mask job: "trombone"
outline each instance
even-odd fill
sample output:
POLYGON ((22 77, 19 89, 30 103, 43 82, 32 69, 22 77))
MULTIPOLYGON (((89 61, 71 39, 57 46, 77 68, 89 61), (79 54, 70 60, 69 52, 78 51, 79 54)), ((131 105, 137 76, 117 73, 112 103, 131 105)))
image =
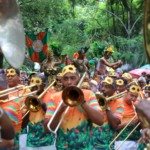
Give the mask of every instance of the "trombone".
POLYGON ((81 86, 81 84, 83 81, 87 73, 85 72, 79 82, 77 86, 69 86, 64 89, 62 93, 62 99, 57 108, 53 115, 50 119, 47 125, 48 128, 50 132, 54 133, 55 135, 62 122, 70 107, 74 107, 80 105, 84 100, 84 95, 82 91, 79 87, 81 86), (56 130, 51 129, 50 125, 51 125, 56 115, 63 103, 64 102, 67 106, 67 107, 60 120, 58 124, 55 129, 56 130))
POLYGON ((100 93, 97 93, 95 94, 99 104, 101 106, 102 110, 105 110, 108 102, 112 100, 115 100, 124 96, 127 92, 128 91, 124 91, 122 92, 117 94, 109 97, 108 98, 104 97, 104 95, 100 93))
MULTIPOLYGON (((21 90, 23 90, 34 87, 34 86, 38 86, 35 84, 28 86, 21 85, 11 88, 1 91, 0 92, 0 97, 6 96, 13 93, 18 92, 21 90)), ((12 98, 14 99, 20 97, 19 95, 18 97, 12 98)), ((22 97, 22 96, 21 95, 21 97, 22 97)), ((9 101, 9 100, 8 99, 8 101, 9 101)), ((6 102, 7 102, 7 101, 6 100, 6 102)))
MULTIPOLYGON (((113 140, 109 145, 109 149, 111 150, 111 146, 117 139, 124 131, 131 123, 135 118, 136 120, 137 114, 135 110, 135 115, 131 118, 131 119, 126 125, 119 133, 113 140)), ((141 123, 139 122, 132 130, 128 135, 123 141, 116 149, 117 150, 121 149, 120 148, 124 143, 130 136, 139 126, 141 123)), ((135 109, 134 105, 133 105, 133 101, 132 104, 134 108, 135 109)))
POLYGON ((34 95, 28 96, 25 100, 25 104, 21 107, 21 111, 26 105, 27 109, 27 112, 23 115, 22 119, 26 118, 25 117, 30 111, 35 112, 39 111, 41 108, 41 100, 40 100, 51 87, 55 84, 56 80, 55 80, 41 93, 38 97, 36 96, 32 96, 34 95))

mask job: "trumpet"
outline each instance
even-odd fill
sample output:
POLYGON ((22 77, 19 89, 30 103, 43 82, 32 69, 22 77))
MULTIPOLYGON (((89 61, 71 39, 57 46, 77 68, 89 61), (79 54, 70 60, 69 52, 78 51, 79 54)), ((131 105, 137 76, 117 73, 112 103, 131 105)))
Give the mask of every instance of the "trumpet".
POLYGON ((39 111, 41 108, 41 104, 42 104, 40 99, 44 96, 47 91, 55 84, 56 80, 55 80, 41 93, 38 97, 36 96, 32 96, 34 95, 28 96, 25 100, 25 104, 21 107, 21 111, 26 105, 27 111, 22 118, 23 120, 25 117, 30 111, 35 112, 39 111))
POLYGON ((99 104, 101 106, 102 110, 105 110, 108 102, 112 100, 115 100, 124 96, 127 92, 128 91, 124 91, 122 92, 117 94, 109 97, 108 98, 104 97, 104 95, 100 93, 97 93, 95 94, 99 104))
POLYGON ((63 99, 59 104, 56 110, 51 118, 48 123, 47 126, 49 130, 50 131, 55 134, 56 134, 56 133, 60 126, 62 122, 70 107, 74 107, 80 105, 84 100, 84 95, 82 91, 79 87, 81 86, 81 84, 83 81, 87 73, 85 72, 80 80, 80 81, 77 86, 70 86, 65 88, 62 93, 62 99, 63 99), (63 102, 68 106, 62 116, 58 124, 55 129, 56 130, 52 130, 51 127, 50 127, 57 113, 61 106, 62 106, 63 102))

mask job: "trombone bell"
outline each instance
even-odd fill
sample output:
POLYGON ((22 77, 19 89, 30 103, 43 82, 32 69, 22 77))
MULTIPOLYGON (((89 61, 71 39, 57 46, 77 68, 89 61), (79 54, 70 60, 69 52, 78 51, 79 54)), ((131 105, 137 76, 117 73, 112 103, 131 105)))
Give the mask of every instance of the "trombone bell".
POLYGON ((30 96, 26 98, 25 103, 25 104, 27 108, 27 110, 29 110, 33 112, 36 112, 40 110, 41 109, 41 105, 40 101, 37 97, 33 96, 30 96))
POLYGON ((63 92, 62 95, 63 102, 67 105, 71 107, 77 106, 81 104, 82 103, 84 99, 84 95, 81 89, 75 86, 68 86, 70 87, 66 87, 63 92))

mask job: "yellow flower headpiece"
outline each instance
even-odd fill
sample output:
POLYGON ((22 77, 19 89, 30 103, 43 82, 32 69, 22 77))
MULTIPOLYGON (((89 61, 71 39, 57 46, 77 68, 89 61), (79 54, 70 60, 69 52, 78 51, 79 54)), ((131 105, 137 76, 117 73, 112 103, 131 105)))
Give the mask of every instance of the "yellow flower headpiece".
POLYGON ((145 86, 145 91, 149 91, 150 93, 150 84, 149 84, 145 86))
POLYGON ((110 77, 106 77, 102 82, 102 83, 106 83, 112 85, 113 83, 113 79, 110 77))
POLYGON ((6 76, 15 76, 17 74, 15 69, 13 68, 9 68, 11 69, 7 69, 6 72, 6 76))
POLYGON ((76 73, 76 67, 73 65, 68 65, 64 67, 62 71, 62 76, 63 76, 67 73, 76 73))
POLYGON ((89 89, 90 86, 88 82, 84 82, 80 85, 83 87, 88 87, 89 89))
POLYGON ((51 50, 48 51, 48 56, 49 56, 53 55, 53 51, 51 50))
POLYGON ((124 85, 124 81, 121 79, 117 79, 116 81, 116 85, 120 86, 124 85))
POLYGON ((129 92, 131 92, 139 94, 139 93, 141 90, 142 89, 138 86, 136 85, 131 85, 129 88, 129 92))
POLYGON ((57 76, 62 77, 62 73, 58 73, 57 76))
POLYGON ((112 71, 109 73, 109 76, 116 77, 116 72, 112 71))
POLYGON ((127 73, 124 73, 122 76, 123 78, 128 79, 132 79, 132 78, 131 74, 127 73))
POLYGON ((32 84, 38 85, 42 85, 42 79, 38 77, 32 77, 30 81, 30 85, 34 85, 32 84))

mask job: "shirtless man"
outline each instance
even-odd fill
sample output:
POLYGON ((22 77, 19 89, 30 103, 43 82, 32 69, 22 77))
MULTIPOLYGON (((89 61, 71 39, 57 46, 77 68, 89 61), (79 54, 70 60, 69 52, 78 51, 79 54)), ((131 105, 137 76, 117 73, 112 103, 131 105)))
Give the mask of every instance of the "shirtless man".
POLYGON ((105 50, 104 57, 100 58, 100 60, 97 67, 97 71, 99 75, 106 75, 107 73, 106 66, 110 67, 114 69, 118 68, 123 64, 121 60, 117 61, 119 62, 110 63, 108 60, 108 58, 110 58, 113 52, 114 52, 111 46, 109 47, 105 50))

